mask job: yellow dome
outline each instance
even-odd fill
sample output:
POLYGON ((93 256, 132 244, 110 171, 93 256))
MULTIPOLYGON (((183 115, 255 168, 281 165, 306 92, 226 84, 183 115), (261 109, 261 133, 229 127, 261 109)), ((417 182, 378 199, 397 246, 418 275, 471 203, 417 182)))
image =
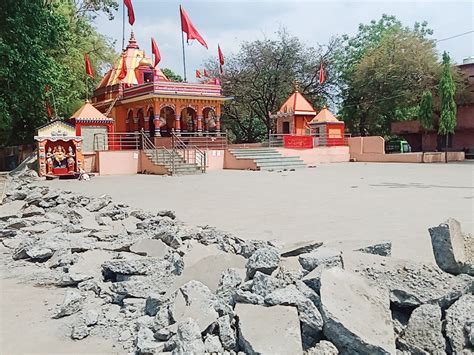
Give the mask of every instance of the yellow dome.
POLYGON ((149 59, 145 57, 144 57, 140 60, 139 65, 140 66, 144 66, 153 67, 153 66, 150 59, 149 59))

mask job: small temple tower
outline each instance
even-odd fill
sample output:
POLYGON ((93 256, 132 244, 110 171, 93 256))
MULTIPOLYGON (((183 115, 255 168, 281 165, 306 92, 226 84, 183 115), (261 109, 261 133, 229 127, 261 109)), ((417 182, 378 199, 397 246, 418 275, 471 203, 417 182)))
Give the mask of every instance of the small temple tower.
POLYGON ((81 136, 83 139, 83 152, 92 152, 95 150, 102 150, 107 148, 104 142, 108 142, 108 135, 114 132, 113 124, 114 120, 106 116, 98 110, 87 100, 83 106, 74 113, 70 119, 70 122, 75 125, 76 132, 76 136, 81 136))
POLYGON ((309 125, 311 128, 311 135, 315 135, 315 146, 340 146, 345 145, 344 138, 344 132, 345 126, 343 121, 339 121, 325 106, 311 121, 309 125))
POLYGON ((272 116, 276 118, 276 134, 283 134, 302 135, 309 134, 309 128, 308 123, 316 116, 316 111, 309 101, 300 93, 297 87, 291 95, 280 108, 276 115, 272 116))

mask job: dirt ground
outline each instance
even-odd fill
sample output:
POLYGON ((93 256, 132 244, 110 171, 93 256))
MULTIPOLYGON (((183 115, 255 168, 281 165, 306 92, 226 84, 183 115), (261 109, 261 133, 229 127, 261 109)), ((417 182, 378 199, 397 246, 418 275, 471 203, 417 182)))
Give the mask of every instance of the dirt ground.
POLYGON ((172 209, 176 211, 178 218, 192 225, 212 225, 241 237, 288 242, 311 239, 324 241, 335 240, 393 240, 394 257, 406 258, 421 261, 434 261, 427 228, 438 224, 452 216, 460 221, 464 230, 472 232, 474 228, 474 163, 426 164, 407 164, 343 163, 321 165, 316 168, 289 172, 217 171, 203 175, 168 177, 147 175, 94 177, 91 181, 61 180, 41 182, 48 185, 92 195, 108 194, 118 201, 148 210, 172 209))

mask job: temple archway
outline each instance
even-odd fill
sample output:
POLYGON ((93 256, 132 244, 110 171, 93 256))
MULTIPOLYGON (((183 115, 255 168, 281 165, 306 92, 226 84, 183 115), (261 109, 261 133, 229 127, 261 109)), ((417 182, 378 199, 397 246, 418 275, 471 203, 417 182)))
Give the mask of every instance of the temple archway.
POLYGON ((206 107, 203 111, 203 130, 206 132, 212 132, 216 131, 216 114, 215 110, 211 107, 206 107))
POLYGON ((147 114, 148 118, 148 123, 149 135, 150 137, 154 137, 155 135, 155 130, 154 117, 154 113, 153 108, 150 107, 147 114))
POLYGON ((140 109, 137 114, 137 131, 141 132, 144 128, 145 126, 144 113, 143 109, 140 109))
POLYGON ((133 110, 128 111, 126 128, 127 132, 133 132, 134 130, 133 114, 133 110))
POLYGON ((184 132, 195 132, 196 130, 195 124, 196 120, 196 112, 193 108, 189 107, 185 107, 181 112, 181 131, 184 132))
POLYGON ((166 106, 161 108, 160 113, 160 121, 163 122, 160 129, 162 137, 163 136, 169 136, 171 135, 171 131, 175 128, 175 112, 172 107, 168 106, 166 106))

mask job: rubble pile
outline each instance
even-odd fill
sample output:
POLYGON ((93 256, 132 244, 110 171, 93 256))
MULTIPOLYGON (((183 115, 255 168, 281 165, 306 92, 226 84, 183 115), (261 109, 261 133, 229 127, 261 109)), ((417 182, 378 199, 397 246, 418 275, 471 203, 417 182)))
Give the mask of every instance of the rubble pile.
POLYGON ((65 191, 56 191, 20 178, 9 179, 5 200, 0 207, 0 241, 11 256, 5 261, 13 275, 40 285, 64 288, 64 301, 51 311, 51 319, 68 317, 69 321, 68 335, 76 341, 93 336, 110 338, 126 351, 137 354, 174 353, 223 353, 276 354, 333 354, 342 353, 379 354, 414 353, 419 354, 474 353, 474 237, 462 233, 459 223, 452 219, 429 230, 437 266, 392 259, 390 242, 362 242, 354 247, 311 241, 280 247, 271 242, 244 240, 207 226, 189 227, 178 221, 172 211, 147 212, 113 201, 107 196, 93 198, 65 191))

